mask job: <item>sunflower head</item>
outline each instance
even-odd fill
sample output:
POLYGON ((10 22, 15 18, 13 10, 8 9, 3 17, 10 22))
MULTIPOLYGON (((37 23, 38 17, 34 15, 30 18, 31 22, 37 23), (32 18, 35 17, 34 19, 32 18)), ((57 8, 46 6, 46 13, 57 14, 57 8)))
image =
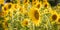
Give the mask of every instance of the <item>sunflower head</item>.
POLYGON ((37 8, 32 8, 28 14, 30 18, 34 25, 35 23, 36 26, 39 25, 40 21, 40 15, 39 10, 35 9, 37 8))
POLYGON ((55 21, 56 23, 56 21, 59 17, 58 13, 56 11, 52 11, 51 14, 50 19, 51 17, 51 21, 55 21))
POLYGON ((29 0, 24 0, 24 4, 28 4, 29 2, 29 0))
POLYGON ((26 19, 24 19, 21 24, 23 27, 26 26, 28 26, 28 20, 26 19))
POLYGON ((42 2, 37 2, 36 7, 36 8, 40 9, 38 8, 41 8, 42 4, 42 2))
POLYGON ((3 11, 8 11, 8 4, 6 4, 2 7, 3 11))
POLYGON ((11 9, 12 7, 12 3, 9 3, 8 5, 8 9, 11 9))
POLYGON ((36 9, 34 13, 35 19, 39 20, 39 14, 37 10, 36 9))
POLYGON ((60 17, 56 22, 56 24, 60 24, 60 17))
POLYGON ((56 24, 60 24, 60 15, 59 13, 59 17, 56 21, 56 24))
POLYGON ((21 7, 17 4, 13 4, 12 6, 14 10, 19 8, 21 7))
POLYGON ((60 18, 59 17, 58 22, 60 22, 60 18))
POLYGON ((43 2, 44 7, 46 8, 50 8, 50 4, 47 2, 43 2))
POLYGON ((32 0, 32 4, 33 6, 37 4, 38 1, 36 0, 32 0))

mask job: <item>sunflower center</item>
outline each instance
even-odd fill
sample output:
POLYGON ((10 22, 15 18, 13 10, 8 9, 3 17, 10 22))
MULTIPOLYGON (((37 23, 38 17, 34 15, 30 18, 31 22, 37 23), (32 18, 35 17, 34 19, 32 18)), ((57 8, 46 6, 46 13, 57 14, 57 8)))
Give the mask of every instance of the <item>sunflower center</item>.
POLYGON ((45 4, 45 7, 47 7, 47 4, 45 4))
POLYGON ((39 14, 37 10, 34 12, 34 16, 38 21, 39 17, 39 14))
POLYGON ((8 7, 10 10, 11 6, 11 5, 9 5, 8 7))
POLYGON ((38 3, 37 8, 40 8, 40 4, 39 5, 38 3))
POLYGON ((60 18, 59 17, 58 22, 60 22, 60 18))
POLYGON ((26 4, 27 0, 25 0, 25 2, 26 4))
POLYGON ((52 17, 52 20, 56 20, 57 18, 56 14, 55 16, 54 14, 52 17))
POLYGON ((25 24, 27 25, 28 23, 26 20, 25 24))
POLYGON ((5 6, 4 8, 5 12, 7 10, 5 6))

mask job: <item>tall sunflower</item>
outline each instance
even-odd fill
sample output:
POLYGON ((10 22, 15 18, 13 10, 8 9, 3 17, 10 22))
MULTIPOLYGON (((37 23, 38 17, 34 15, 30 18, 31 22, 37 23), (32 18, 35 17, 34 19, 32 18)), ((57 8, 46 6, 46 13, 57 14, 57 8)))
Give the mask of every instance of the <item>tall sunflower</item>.
POLYGON ((59 15, 56 11, 52 10, 51 12, 51 16, 50 17, 51 21, 56 22, 56 21, 59 17, 59 15))
POLYGON ((35 8, 31 8, 30 12, 28 14, 30 18, 34 25, 35 24, 37 26, 38 26, 41 20, 40 19, 40 15, 39 10, 38 10, 35 8))

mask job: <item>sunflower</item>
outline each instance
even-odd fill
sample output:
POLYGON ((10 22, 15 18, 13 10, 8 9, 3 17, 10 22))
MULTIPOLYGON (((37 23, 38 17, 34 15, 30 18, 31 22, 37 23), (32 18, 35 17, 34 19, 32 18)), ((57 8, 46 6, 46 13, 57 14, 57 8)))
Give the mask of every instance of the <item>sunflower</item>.
POLYGON ((57 22, 55 21, 59 18, 59 14, 55 11, 53 10, 49 13, 51 13, 50 19, 52 20, 50 21, 57 22))
POLYGON ((56 21, 57 24, 60 24, 60 15, 59 13, 59 17, 56 21))
POLYGON ((36 7, 37 9, 38 7, 38 9, 42 7, 42 2, 37 2, 36 7))
POLYGON ((57 24, 60 24, 60 17, 57 21, 57 24))
POLYGON ((0 4, 4 4, 4 0, 0 0, 0 4))
POLYGON ((22 26, 25 27, 23 26, 28 26, 28 19, 24 19, 21 23, 22 26))
POLYGON ((23 8, 24 7, 20 6, 19 11, 23 13, 23 8))
POLYGON ((23 0, 25 1, 22 3, 27 4, 29 3, 29 0, 23 0))
POLYGON ((2 12, 4 15, 2 16, 6 16, 7 15, 9 11, 8 6, 8 4, 5 4, 2 8, 2 12))
POLYGON ((20 6, 17 4, 13 4, 12 6, 14 10, 19 9, 20 6))
POLYGON ((28 14, 30 18, 34 25, 35 24, 37 27, 39 25, 40 21, 40 15, 39 10, 38 10, 35 8, 31 8, 31 9, 28 14))
POLYGON ((8 9, 11 9, 13 4, 11 3, 8 4, 8 9))
POLYGON ((8 11, 8 4, 5 4, 2 8, 3 11, 8 11))
POLYGON ((44 1, 43 4, 44 7, 47 8, 51 8, 49 3, 46 1, 44 1))
POLYGON ((12 3, 7 3, 5 4, 4 4, 3 8, 2 6, 3 11, 10 11, 8 10, 12 8, 12 3))

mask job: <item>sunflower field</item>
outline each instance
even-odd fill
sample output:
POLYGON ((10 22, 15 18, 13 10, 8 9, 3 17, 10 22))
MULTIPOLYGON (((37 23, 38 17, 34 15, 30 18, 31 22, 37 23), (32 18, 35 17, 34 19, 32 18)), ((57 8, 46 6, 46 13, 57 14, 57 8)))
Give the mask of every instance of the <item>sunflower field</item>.
POLYGON ((0 0, 0 30, 60 30, 60 0, 0 0))

